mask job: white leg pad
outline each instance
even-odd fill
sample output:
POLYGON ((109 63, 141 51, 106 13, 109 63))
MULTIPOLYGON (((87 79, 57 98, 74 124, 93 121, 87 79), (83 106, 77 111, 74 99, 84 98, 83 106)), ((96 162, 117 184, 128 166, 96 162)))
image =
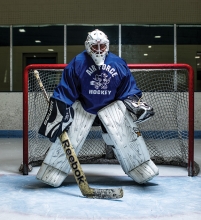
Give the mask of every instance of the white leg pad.
POLYGON ((110 145, 110 146, 114 145, 114 144, 109 135, 107 134, 109 133, 102 133, 102 137, 104 141, 106 144, 106 145, 110 145))
POLYGON ((150 160, 145 162, 132 170, 128 173, 128 176, 132 178, 135 181, 140 184, 142 184, 146 182, 151 180, 154 177, 159 174, 159 170, 158 169, 151 159, 150 160))
MULTIPOLYGON (((69 164, 59 139, 58 137, 57 140, 51 146, 38 172, 36 177, 40 180, 45 183, 53 186, 56 187, 60 186, 70 172, 71 168, 69 164)), ((74 119, 72 123, 68 132, 69 137, 71 141, 72 145, 75 150, 77 156, 90 130, 96 115, 91 114, 85 111, 82 107, 80 103, 81 102, 77 102, 75 103, 74 103, 72 107, 73 107, 75 112, 74 119)))
POLYGON ((150 156, 143 138, 138 128, 136 123, 134 123, 132 118, 122 101, 117 101, 112 103, 99 111, 98 115, 100 119, 104 125, 115 147, 114 152, 117 158, 125 173, 137 182, 142 183, 147 181, 151 179, 158 174, 158 169, 155 165, 150 162, 150 156), (150 164, 152 173, 148 168, 150 164), (139 177, 139 172, 141 172, 141 177, 139 177), (135 168, 136 170, 137 174, 135 174, 135 168))

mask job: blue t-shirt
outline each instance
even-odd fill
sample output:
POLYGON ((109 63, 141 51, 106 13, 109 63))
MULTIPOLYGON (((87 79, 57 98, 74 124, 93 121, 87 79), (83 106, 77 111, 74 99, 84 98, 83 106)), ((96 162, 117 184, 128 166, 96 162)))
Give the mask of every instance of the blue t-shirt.
POLYGON ((111 52, 106 56, 105 63, 99 68, 94 62, 92 58, 88 55, 86 51, 84 51, 77 55, 68 65, 64 70, 60 82, 54 91, 53 97, 71 106, 76 100, 79 100, 85 110, 90 113, 95 114, 102 108, 106 106, 116 100, 123 100, 129 96, 136 94, 137 96, 141 97, 142 94, 140 89, 137 87, 136 82, 129 69, 125 61, 111 52))

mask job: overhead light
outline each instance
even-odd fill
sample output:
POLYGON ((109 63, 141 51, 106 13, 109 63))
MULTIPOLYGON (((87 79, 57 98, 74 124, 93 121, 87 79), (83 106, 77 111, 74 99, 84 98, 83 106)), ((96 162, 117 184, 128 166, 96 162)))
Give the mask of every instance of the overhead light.
POLYGON ((48 51, 54 51, 54 49, 48 49, 48 51))
POLYGON ((19 29, 19 32, 26 32, 25 29, 19 29))
POLYGON ((199 56, 195 56, 195 59, 199 59, 201 57, 199 56))
POLYGON ((151 44, 149 47, 148 45, 148 48, 152 48, 151 44))
POLYGON ((155 38, 161 38, 161 36, 155 36, 155 38))
POLYGON ((41 43, 41 41, 39 40, 35 40, 36 43, 41 43))
POLYGON ((144 54, 144 56, 148 56, 148 54, 144 54))
POLYGON ((201 63, 197 63, 198 67, 200 64, 201 63))

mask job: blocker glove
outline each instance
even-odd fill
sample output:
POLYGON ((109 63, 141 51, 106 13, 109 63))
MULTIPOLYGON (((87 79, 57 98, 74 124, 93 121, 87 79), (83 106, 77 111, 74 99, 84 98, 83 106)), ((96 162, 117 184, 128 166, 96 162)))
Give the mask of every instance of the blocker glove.
POLYGON ((129 96, 124 100, 123 101, 126 107, 129 111, 135 115, 136 115, 137 119, 135 122, 139 123, 143 122, 147 120, 154 115, 154 111, 152 107, 148 105, 144 102, 142 102, 142 99, 135 95, 131 96, 129 96))
POLYGON ((43 122, 39 130, 39 134, 44 135, 42 136, 48 137, 51 142, 55 142, 57 137, 59 137, 61 134, 65 129, 67 130, 72 122, 74 117, 74 112, 73 108, 61 101, 51 97, 50 100, 48 110, 43 122))

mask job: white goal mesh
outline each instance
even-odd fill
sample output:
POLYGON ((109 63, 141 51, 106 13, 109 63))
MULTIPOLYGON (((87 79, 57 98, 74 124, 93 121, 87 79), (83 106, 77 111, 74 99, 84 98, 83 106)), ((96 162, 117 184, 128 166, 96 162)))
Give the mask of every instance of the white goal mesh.
MULTIPOLYGON (((194 161, 193 157, 194 143, 193 133, 194 129, 193 114, 193 71, 188 65, 182 64, 164 64, 138 65, 130 64, 129 67, 135 78, 138 86, 143 92, 143 100, 154 107, 155 115, 151 119, 139 125, 139 126, 148 148, 152 159, 157 164, 169 164, 187 167, 189 176, 197 175, 199 171, 199 167, 194 161)), ((38 130, 47 111, 47 104, 34 76, 33 72, 36 68, 39 71, 40 77, 49 96, 51 96, 54 89, 60 80, 64 64, 46 65, 30 65, 24 69, 24 123, 23 170, 24 175, 28 173, 28 164, 33 166, 41 164, 51 144, 49 140, 39 135, 38 130)), ((81 163, 119 163, 115 158, 107 159, 107 147, 104 142, 101 135, 101 128, 98 126, 93 126, 78 156, 81 163)))

